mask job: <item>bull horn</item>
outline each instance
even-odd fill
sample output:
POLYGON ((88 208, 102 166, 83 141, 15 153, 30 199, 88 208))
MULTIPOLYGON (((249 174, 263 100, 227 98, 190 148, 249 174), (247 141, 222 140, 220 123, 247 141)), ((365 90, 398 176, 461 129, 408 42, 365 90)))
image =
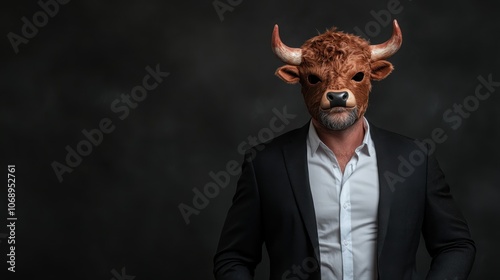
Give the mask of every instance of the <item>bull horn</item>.
POLYGON ((401 30, 396 20, 393 20, 393 33, 390 39, 385 42, 381 44, 373 45, 370 46, 371 54, 371 60, 374 61, 386 59, 396 53, 399 49, 402 43, 402 35, 401 30))
POLYGON ((302 50, 299 48, 291 48, 284 44, 280 39, 278 25, 276 24, 273 31, 272 38, 272 47, 273 51, 284 63, 297 66, 301 64, 302 58, 302 50))

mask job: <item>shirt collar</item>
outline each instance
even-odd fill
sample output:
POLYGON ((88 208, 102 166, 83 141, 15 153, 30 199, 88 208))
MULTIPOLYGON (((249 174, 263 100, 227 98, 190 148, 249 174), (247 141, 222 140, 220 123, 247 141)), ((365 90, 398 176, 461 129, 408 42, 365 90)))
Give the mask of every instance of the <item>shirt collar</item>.
MULTIPOLYGON (((365 134, 361 145, 356 148, 356 153, 362 152, 369 156, 374 155, 374 144, 371 137, 370 132, 370 127, 367 120, 363 115, 363 123, 365 134)), ((328 148, 321 140, 317 134, 316 130, 311 120, 308 133, 308 138, 307 138, 309 147, 313 156, 321 145, 322 148, 328 148)))

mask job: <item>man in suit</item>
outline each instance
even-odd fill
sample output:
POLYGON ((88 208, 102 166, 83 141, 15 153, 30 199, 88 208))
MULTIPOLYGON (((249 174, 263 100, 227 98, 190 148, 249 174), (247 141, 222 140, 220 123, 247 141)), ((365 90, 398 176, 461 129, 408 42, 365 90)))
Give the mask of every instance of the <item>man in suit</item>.
POLYGON ((286 65, 279 68, 275 74, 287 83, 300 83, 306 105, 312 118, 308 124, 274 139, 262 149, 249 151, 246 155, 233 203, 228 213, 214 260, 214 276, 219 280, 253 279, 255 267, 261 260, 262 244, 266 245, 270 261, 270 279, 355 280, 389 279, 400 280, 417 279, 415 257, 421 233, 432 260, 431 266, 426 279, 466 279, 471 269, 475 254, 475 246, 470 236, 467 224, 454 203, 449 188, 429 146, 406 137, 380 129, 368 122, 364 116, 368 103, 371 81, 384 79, 393 71, 393 65, 386 60, 399 49, 403 37, 395 20, 392 38, 383 44, 371 45, 364 39, 332 29, 305 42, 301 48, 291 48, 282 43, 276 25, 273 34, 273 50, 286 65))

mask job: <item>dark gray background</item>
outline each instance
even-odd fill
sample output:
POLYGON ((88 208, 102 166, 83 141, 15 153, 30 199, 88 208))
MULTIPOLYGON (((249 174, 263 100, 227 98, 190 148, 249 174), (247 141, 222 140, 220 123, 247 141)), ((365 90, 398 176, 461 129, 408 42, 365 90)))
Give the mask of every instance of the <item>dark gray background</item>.
MULTIPOLYGON (((388 1, 243 1, 219 18, 212 1, 73 1, 67 4, 15 54, 7 38, 8 32, 21 33, 23 15, 30 19, 41 7, 34 1, 13 1, 1 10, 2 49, 1 56, 1 165, 5 173, 7 164, 16 164, 17 186, 16 275, 29 274, 48 279, 111 279, 113 270, 120 272, 122 268, 136 279, 211 279, 212 259, 225 215, 235 189, 236 177, 232 176, 229 185, 186 225, 178 209, 180 203, 192 204, 193 188, 201 189, 210 181, 209 172, 224 170, 228 160, 243 160, 237 148, 242 141, 266 127, 273 116, 272 109, 287 106, 287 111, 298 116, 285 129, 290 130, 305 124, 309 118, 297 86, 286 85, 272 74, 282 63, 271 53, 270 42, 273 24, 280 23, 282 38, 290 46, 298 46, 305 40, 334 25, 349 33, 376 19, 369 11, 386 10, 388 1), (60 184, 51 166, 52 161, 64 163, 66 144, 74 148, 84 137, 81 131, 97 128, 100 120, 109 117, 116 127, 71 174, 66 172, 60 184), (109 109, 112 101, 142 82, 146 66, 156 66, 171 74, 123 121, 109 109)), ((443 128, 448 136, 447 141, 438 145, 437 156, 453 190, 457 203, 468 220, 478 251, 471 279, 498 279, 500 172, 498 143, 500 139, 498 107, 500 100, 495 91, 455 130, 442 118, 443 113, 474 93, 480 75, 500 81, 498 65, 500 18, 491 4, 463 0, 431 2, 401 0, 402 11, 392 16, 398 19, 403 32, 403 47, 391 60, 397 69, 385 80, 374 84, 367 116, 376 125, 411 137, 428 138, 434 128, 443 128)), ((374 43, 385 41, 392 32, 388 25, 369 40, 374 43)), ((6 221, 6 186, 2 186, 0 219, 6 221)), ((6 240, 0 242, 2 273, 6 271, 6 240)), ((419 254, 419 269, 424 270, 429 261, 422 250, 419 254)), ((259 269, 257 279, 265 279, 266 259, 259 269)), ((8 231, 2 225, 0 233, 8 231)))

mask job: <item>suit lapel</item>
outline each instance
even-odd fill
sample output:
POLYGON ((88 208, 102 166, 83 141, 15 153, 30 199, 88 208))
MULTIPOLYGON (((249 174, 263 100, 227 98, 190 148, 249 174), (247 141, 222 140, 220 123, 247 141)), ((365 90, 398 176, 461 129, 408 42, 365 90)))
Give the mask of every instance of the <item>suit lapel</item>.
POLYGON ((379 188, 380 192, 379 196, 378 215, 378 225, 377 248, 377 256, 380 257, 386 237, 388 228, 392 202, 395 190, 389 184, 386 174, 387 171, 393 171, 398 170, 397 167, 397 154, 387 138, 387 134, 382 130, 376 127, 370 123, 370 133, 375 146, 376 152, 379 181, 379 188))
POLYGON ((291 138, 289 143, 283 147, 283 155, 290 183, 294 194, 295 200, 297 205, 307 232, 315 253, 315 257, 319 260, 319 245, 317 231, 315 212, 309 182, 307 162, 307 151, 306 142, 309 125, 309 123, 297 130, 297 133, 291 138))
MULTIPOLYGON (((283 153, 285 164, 295 199, 311 243, 313 247, 316 257, 319 261, 319 244, 314 206, 309 181, 307 162, 307 151, 306 142, 309 125, 308 123, 297 131, 290 139, 289 143, 283 146, 283 153)), ((391 208, 394 192, 385 176, 386 171, 394 171, 398 169, 397 151, 393 149, 387 133, 370 123, 370 133, 376 149, 380 193, 379 197, 378 216, 377 256, 380 257, 384 244, 387 233, 391 208)))

